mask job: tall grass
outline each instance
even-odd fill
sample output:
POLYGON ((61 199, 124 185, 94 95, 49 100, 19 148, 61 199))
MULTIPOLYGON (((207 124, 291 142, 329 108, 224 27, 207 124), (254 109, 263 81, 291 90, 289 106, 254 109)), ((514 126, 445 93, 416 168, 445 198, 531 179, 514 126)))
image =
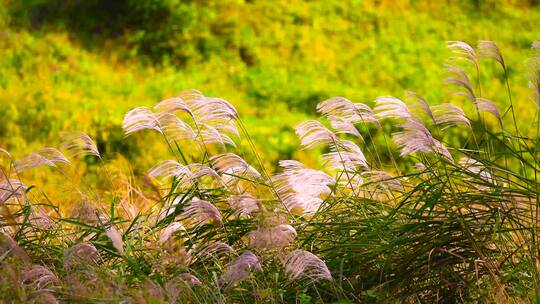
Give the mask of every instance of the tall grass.
MULTIPOLYGON (((137 107, 126 114, 122 126, 127 137, 140 132, 157 132, 172 157, 148 169, 141 183, 132 174, 114 170, 101 155, 98 146, 86 133, 62 133, 60 149, 46 148, 19 159, 0 149, 1 156, 6 160, 1 179, 0 292, 3 301, 66 302, 216 302, 225 303, 256 302, 408 302, 412 303, 505 302, 527 303, 539 301, 538 201, 538 133, 518 129, 519 112, 514 107, 504 56, 493 42, 481 41, 477 50, 463 42, 449 42, 457 57, 448 62, 446 82, 457 88, 457 96, 470 102, 473 114, 449 102, 431 106, 420 94, 410 93, 405 101, 387 95, 376 99, 374 107, 338 97, 323 101, 316 107, 323 119, 305 121, 295 128, 303 149, 315 149, 321 153, 321 168, 309 168, 296 160, 281 160, 279 173, 268 172, 235 108, 224 99, 207 97, 192 89, 152 107, 137 107), (73 206, 61 208, 36 186, 24 185, 24 172, 49 165, 71 185, 73 206), (491 84, 482 82, 481 56, 501 64, 509 100, 498 105, 488 99, 491 84), (80 158, 96 158, 110 191, 98 194, 94 186, 74 178, 80 158), (469 78, 466 71, 472 69, 477 75, 469 78)), ((538 59, 530 60, 532 96, 538 97, 538 59)), ((539 128, 538 121, 529 124, 539 128)))

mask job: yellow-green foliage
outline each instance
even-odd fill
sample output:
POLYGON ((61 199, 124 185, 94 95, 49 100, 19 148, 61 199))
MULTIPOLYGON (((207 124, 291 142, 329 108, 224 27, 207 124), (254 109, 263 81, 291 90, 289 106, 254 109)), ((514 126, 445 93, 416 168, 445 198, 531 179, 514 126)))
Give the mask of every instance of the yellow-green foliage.
MULTIPOLYGON (((314 2, 294 1, 194 1, 186 4, 181 1, 169 1, 159 4, 171 10, 180 10, 167 19, 171 24, 129 27, 119 36, 99 34, 111 20, 92 20, 97 24, 106 24, 94 32, 80 33, 89 28, 74 27, 73 19, 85 20, 102 16, 97 12, 87 11, 71 19, 61 16, 47 23, 31 14, 33 8, 48 1, 4 1, 0 13, 3 28, 0 41, 0 145, 16 154, 23 154, 43 145, 56 145, 58 132, 68 130, 87 131, 101 143, 107 142, 106 153, 122 151, 130 158, 137 154, 138 161, 156 153, 148 142, 137 142, 138 149, 123 142, 119 126, 123 113, 136 105, 148 105, 188 88, 197 88, 211 96, 220 96, 236 104, 261 152, 274 160, 299 156, 291 127, 313 113, 315 103, 338 94, 354 101, 369 102, 381 95, 404 97, 404 90, 411 89, 423 95, 433 104, 445 101, 441 98, 454 88, 444 86, 443 62, 450 54, 445 45, 445 40, 461 40, 474 44, 483 38, 498 42, 510 67, 510 82, 516 84, 513 98, 524 122, 533 119, 525 78, 525 63, 530 42, 538 38, 536 28, 540 19, 540 8, 531 4, 475 1, 457 4, 434 1, 327 1, 314 2), (161 53, 144 52, 148 42, 153 42, 161 53)), ((508 101, 501 69, 490 61, 482 61, 484 96, 495 100, 503 110, 508 101)), ((140 2, 125 2, 139 9, 154 12, 140 2)))

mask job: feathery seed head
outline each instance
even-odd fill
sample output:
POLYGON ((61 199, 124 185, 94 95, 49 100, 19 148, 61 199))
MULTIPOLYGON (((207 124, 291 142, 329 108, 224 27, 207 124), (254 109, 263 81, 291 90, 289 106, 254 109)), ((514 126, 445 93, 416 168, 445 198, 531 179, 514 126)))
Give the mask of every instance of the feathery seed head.
POLYGON ((298 248, 287 255, 284 260, 285 271, 289 277, 290 280, 293 281, 303 277, 310 283, 313 283, 320 280, 332 280, 332 276, 324 261, 312 253, 298 248))
POLYGON ((170 224, 167 227, 161 231, 159 238, 160 243, 163 244, 168 241, 172 234, 173 235, 175 232, 180 231, 186 231, 186 230, 182 224, 178 222, 174 222, 170 224))
POLYGON ((111 228, 106 229, 106 234, 107 236, 111 241, 116 250, 121 254, 124 254, 124 248, 123 243, 122 236, 119 231, 115 228, 113 227, 109 227, 111 228))
POLYGON ((404 102, 394 97, 388 96, 383 96, 379 97, 375 100, 375 105, 374 109, 375 115, 378 119, 410 119, 414 117, 404 102))
POLYGON ((363 137, 353 123, 348 122, 344 120, 331 120, 331 125, 334 130, 336 130, 336 134, 348 134, 352 135, 361 140, 363 140, 363 137))
POLYGON ((500 113, 495 103, 492 101, 488 99, 484 98, 476 98, 476 105, 479 112, 486 112, 491 114, 494 116, 502 123, 502 119, 500 115, 500 113))
POLYGON ((474 159, 468 157, 464 157, 459 160, 459 164, 464 167, 465 170, 475 175, 478 175, 482 180, 493 183, 495 182, 491 174, 485 166, 484 164, 474 159))
POLYGON ((448 48, 458 55, 456 58, 459 59, 463 59, 467 60, 471 62, 477 67, 478 67, 478 59, 476 54, 473 48, 468 44, 464 42, 460 41, 448 41, 447 44, 448 48))
POLYGON ((328 185, 335 184, 335 180, 325 173, 317 170, 303 168, 300 163, 293 161, 282 161, 279 166, 286 167, 284 171, 275 175, 271 179, 279 198, 290 212, 302 214, 310 214, 316 211, 322 202, 321 196, 332 192, 328 185))
POLYGON ((392 134, 392 138, 397 145, 401 147, 401 156, 410 155, 417 152, 424 153, 429 153, 434 152, 446 157, 451 160, 452 158, 449 152, 444 145, 437 140, 433 138, 428 129, 418 120, 409 120, 398 126, 404 129, 404 130, 392 134))
POLYGON ((373 122, 378 123, 378 120, 369 106, 361 103, 353 103, 345 98, 341 97, 336 97, 320 102, 317 106, 317 111, 327 118, 333 123, 337 121, 347 122, 352 124, 362 122, 368 123, 373 122))
POLYGON ((238 216, 249 216, 251 213, 259 211, 260 209, 258 200, 253 196, 249 194, 244 194, 240 195, 233 195, 228 197, 227 200, 229 204, 234 211, 238 216))
POLYGON ((166 178, 173 177, 177 177, 185 175, 189 175, 189 171, 188 168, 177 162, 173 160, 167 160, 157 164, 148 171, 148 175, 153 178, 161 179, 166 178))
POLYGON ((295 229, 291 226, 287 224, 282 224, 277 226, 269 228, 260 228, 248 234, 249 246, 260 249, 279 249, 287 246, 293 241, 297 234, 295 229))
POLYGON ((78 243, 69 248, 64 250, 63 263, 65 269, 68 270, 78 265, 89 265, 93 264, 97 262, 99 258, 99 254, 96 248, 92 245, 88 243, 78 243))
POLYGON ((220 279, 220 286, 224 286, 226 287, 234 285, 239 282, 248 277, 252 271, 262 270, 262 267, 257 256, 250 251, 246 251, 235 260, 227 266, 227 270, 223 274, 220 279))
POLYGON ((301 145, 305 148, 312 148, 317 146, 331 144, 337 140, 337 136, 332 132, 325 127, 319 122, 315 120, 308 120, 296 126, 296 133, 301 141, 301 145))
POLYGON ((199 198, 193 198, 191 202, 184 210, 181 217, 189 222, 193 227, 197 228, 205 224, 212 223, 221 224, 222 220, 221 214, 217 208, 211 203, 207 201, 198 199, 199 198))
POLYGON ((478 52, 480 56, 480 58, 488 58, 496 60, 503 68, 504 69, 506 69, 506 67, 504 59, 500 50, 498 46, 492 41, 481 40, 478 44, 478 52))
POLYGON ((334 144, 330 145, 331 152, 327 153, 323 155, 323 159, 330 164, 332 169, 336 169, 346 171, 355 171, 362 168, 369 168, 366 158, 358 146, 354 142, 346 140, 339 140, 334 144))
POLYGON ((454 126, 464 125, 470 128, 470 122, 461 108, 455 105, 448 103, 445 103, 432 107, 435 120, 435 123, 443 126, 443 130, 449 127, 454 126))
MULTIPOLYGON (((222 146, 227 145, 235 146, 235 144, 228 134, 232 134, 239 138, 239 133, 235 121, 238 117, 236 109, 228 102, 220 98, 206 97, 196 90, 182 92, 178 97, 165 100, 157 104, 154 108, 160 114, 155 114, 147 109, 139 115, 129 115, 144 121, 142 122, 143 128, 149 128, 144 126, 153 126, 153 122, 157 120, 160 132, 164 133, 173 140, 193 139, 198 141, 202 144, 218 144, 222 146), (193 126, 182 121, 174 113, 179 111, 186 112, 191 116, 193 126)), ((138 119, 128 119, 127 122, 138 119)), ((125 126, 130 127, 129 122, 125 126)))
POLYGON ((189 107, 187 102, 181 98, 175 97, 174 98, 170 98, 162 101, 160 102, 154 106, 154 110, 155 110, 162 113, 174 113, 178 111, 182 111, 192 116, 193 115, 190 108, 189 107))
POLYGON ((412 91, 407 91, 407 100, 408 100, 413 103, 411 107, 415 108, 419 108, 434 122, 435 122, 435 118, 429 104, 424 97, 412 91))
POLYGON ((227 179, 233 178, 236 176, 256 178, 260 178, 261 176, 259 172, 238 155, 231 153, 225 153, 223 154, 217 155, 210 158, 210 161, 213 167, 217 169, 215 170, 228 178, 227 179))
POLYGON ((209 177, 216 181, 223 186, 224 183, 219 174, 213 169, 205 165, 198 163, 190 163, 187 167, 190 173, 187 183, 182 186, 185 187, 193 185, 195 182, 199 181, 204 177, 209 177))
POLYGON ((29 169, 41 166, 49 166, 56 167, 57 163, 71 164, 67 159, 61 152, 54 148, 46 148, 30 154, 22 158, 15 160, 13 165, 17 173, 20 173, 29 169))
POLYGON ((29 221, 31 222, 33 226, 43 231, 46 230, 50 229, 54 224, 54 222, 52 218, 42 209, 44 208, 38 208, 34 207, 31 214, 30 215, 29 221))
POLYGON ((122 127, 126 136, 128 136, 136 132, 147 129, 152 129, 161 132, 157 121, 157 115, 147 108, 148 107, 138 107, 129 111, 125 114, 123 122, 122 127))
POLYGON ((195 133, 191 127, 176 116, 172 114, 168 113, 162 113, 156 116, 156 121, 158 126, 159 132, 165 135, 168 139, 178 141, 195 139, 196 137, 195 133))
POLYGON ((97 156, 99 159, 100 155, 97 146, 93 140, 87 134, 80 132, 67 132, 62 134, 61 133, 62 140, 61 149, 68 151, 71 156, 76 157, 88 155, 97 156))
POLYGON ((24 192, 26 190, 26 186, 20 181, 16 179, 8 179, 10 180, 6 180, 0 181, 0 205, 10 199, 18 197, 22 197, 25 195, 24 192))
POLYGON ((22 283, 28 286, 30 286, 38 290, 44 289, 55 283, 59 281, 56 275, 49 269, 43 266, 39 265, 33 265, 29 270, 25 271, 21 277, 22 283))
POLYGON ((210 259, 217 261, 221 259, 237 253, 230 245, 219 241, 215 241, 204 246, 199 249, 194 256, 194 261, 204 261, 210 259))
POLYGON ((294 170, 303 169, 305 168, 304 164, 298 161, 294 160, 280 160, 278 163, 279 167, 280 167, 287 170, 294 170))
POLYGON ((446 65, 445 69, 452 75, 444 80, 446 83, 458 86, 466 90, 464 91, 459 91, 455 94, 463 95, 469 99, 474 102, 476 98, 472 85, 469 78, 463 69, 455 66, 450 65, 446 65))
POLYGON ((199 129, 197 133, 197 139, 203 144, 217 144, 225 148, 225 145, 229 145, 236 148, 234 141, 226 134, 217 129, 216 127, 206 123, 199 123, 198 126, 199 129))
POLYGON ((427 167, 423 163, 419 162, 420 163, 416 163, 413 168, 414 168, 414 170, 418 172, 422 172, 426 171, 427 167))

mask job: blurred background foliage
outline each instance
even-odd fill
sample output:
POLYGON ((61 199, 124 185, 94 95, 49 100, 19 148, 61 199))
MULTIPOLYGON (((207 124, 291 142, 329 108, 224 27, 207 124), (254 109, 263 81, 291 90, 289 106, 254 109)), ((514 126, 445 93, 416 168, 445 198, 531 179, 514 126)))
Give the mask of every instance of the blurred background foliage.
MULTIPOLYGON (((444 63, 451 54, 446 48, 446 40, 461 40, 475 45, 478 40, 492 40, 498 43, 508 64, 515 103, 525 131, 535 112, 527 90, 526 65, 531 41, 539 39, 540 1, 493 1, 351 0, 345 1, 163 0, 0 0, 0 145, 17 157, 43 146, 57 146, 60 131, 83 131, 95 137, 106 157, 113 157, 118 152, 145 171, 160 158, 167 158, 165 147, 153 144, 153 136, 138 136, 125 140, 120 127, 124 113, 135 106, 144 105, 150 106, 185 89, 194 88, 209 96, 219 96, 235 104, 270 169, 280 159, 297 158, 315 166, 317 161, 299 149, 293 126, 314 114, 316 103, 333 96, 344 96, 355 102, 371 103, 377 96, 388 95, 405 98, 405 90, 410 89, 423 95, 433 104, 452 101, 471 109, 459 96, 450 95, 454 88, 444 85, 444 63)), ((492 61, 482 61, 481 65, 485 97, 495 100, 503 110, 508 103, 502 71, 492 61)))

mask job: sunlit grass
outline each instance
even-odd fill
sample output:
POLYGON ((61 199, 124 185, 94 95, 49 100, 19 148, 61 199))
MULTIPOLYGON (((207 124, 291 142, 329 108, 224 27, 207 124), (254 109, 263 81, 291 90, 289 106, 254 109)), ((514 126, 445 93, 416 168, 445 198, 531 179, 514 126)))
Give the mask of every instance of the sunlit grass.
MULTIPOLYGON (((481 99, 489 93, 491 81, 476 82, 459 68, 470 68, 481 55, 496 62, 506 71, 501 52, 492 42, 483 42, 478 49, 462 43, 457 54, 462 60, 452 61, 448 81, 474 109, 462 111, 457 105, 432 105, 413 93, 405 101, 389 96, 376 98, 374 107, 336 97, 317 104, 321 118, 296 125, 301 150, 314 150, 319 158, 317 169, 292 159, 279 161, 279 172, 271 172, 244 122, 241 112, 223 99, 205 96, 191 89, 150 107, 137 108, 126 113, 121 126, 128 142, 153 136, 152 145, 159 142, 168 160, 152 158, 153 165, 143 167, 118 159, 109 161, 98 148, 104 146, 84 133, 58 134, 59 148, 38 149, 24 157, 15 157, 0 149, 3 162, 0 192, 2 233, 0 237, 1 296, 8 301, 77 301, 196 302, 344 302, 505 302, 528 303, 539 300, 538 238, 538 135, 519 128, 524 122, 538 130, 538 120, 523 121, 520 111, 513 111, 510 101, 500 104, 481 99), (61 180, 50 197, 43 184, 25 184, 27 173, 41 172, 44 179, 61 180), (80 168, 82 162, 91 162, 99 179, 86 179, 80 168), (501 123, 489 123, 490 116, 501 123)), ((532 74, 538 76, 538 52, 527 64, 532 74)), ((532 77, 529 94, 538 94, 537 79, 532 77)), ((534 101, 529 101, 534 115, 538 115, 534 101)), ((513 98, 509 85, 507 99, 513 98)))

